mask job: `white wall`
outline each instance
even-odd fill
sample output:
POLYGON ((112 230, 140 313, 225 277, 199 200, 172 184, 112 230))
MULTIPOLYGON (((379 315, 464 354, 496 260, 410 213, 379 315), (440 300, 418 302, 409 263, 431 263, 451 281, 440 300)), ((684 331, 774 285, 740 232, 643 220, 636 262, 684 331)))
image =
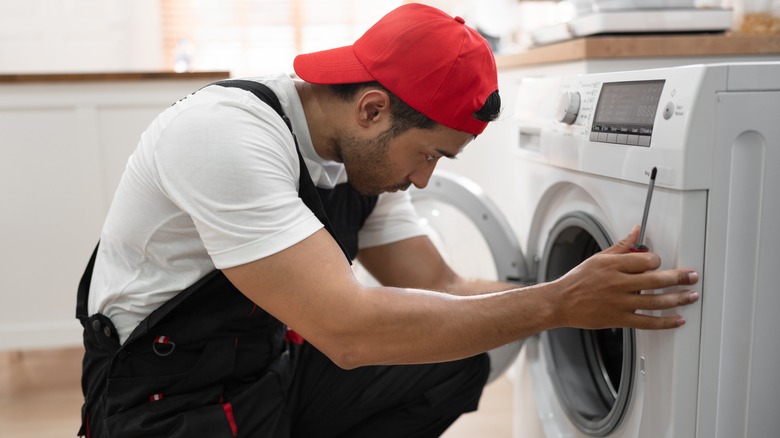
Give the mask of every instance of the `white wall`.
POLYGON ((130 71, 160 70, 164 69, 161 23, 158 0, 0 0, 0 74, 36 73, 130 71))
MULTIPOLYGON (((0 74, 36 73, 142 71, 170 70, 173 59, 165 59, 160 0, 0 0, 0 74)), ((220 40, 211 35, 212 41, 202 40, 194 64, 195 70, 229 70, 240 77, 290 70, 295 41, 279 41, 280 35, 270 27, 260 41, 243 36, 244 45, 248 40, 250 47, 219 47, 220 40)), ((329 48, 351 43, 355 37, 349 28, 344 29, 327 23, 320 26, 309 22, 304 29, 303 51, 320 50, 323 40, 329 48), (306 32, 315 33, 317 38, 306 38, 306 32)), ((464 16, 470 25, 476 26, 478 21, 484 21, 486 0, 430 0, 421 2, 441 8, 451 14, 464 16)), ((361 20, 376 11, 370 22, 402 2, 399 0, 370 1, 356 10, 350 2, 327 2, 337 8, 332 14, 350 15, 361 20)), ((488 8, 493 14, 488 21, 495 22, 495 15, 514 17, 514 12, 502 13, 521 4, 514 0, 490 0, 490 5, 502 5, 502 8, 488 8)), ((312 6, 317 0, 306 3, 310 13, 316 16, 320 13, 312 6)), ((539 13, 534 13, 534 20, 539 21, 539 13)))

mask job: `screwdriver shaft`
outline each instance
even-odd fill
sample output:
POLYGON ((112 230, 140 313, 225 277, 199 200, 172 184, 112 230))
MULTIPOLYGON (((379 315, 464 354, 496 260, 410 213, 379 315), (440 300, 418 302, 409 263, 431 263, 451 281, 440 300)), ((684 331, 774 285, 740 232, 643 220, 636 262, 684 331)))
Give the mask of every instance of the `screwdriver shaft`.
POLYGON ((657 169, 658 168, 654 167, 651 172, 650 182, 649 185, 642 219, 640 233, 637 245, 642 245, 644 240, 645 230, 649 213, 649 211, 657 173, 657 169))

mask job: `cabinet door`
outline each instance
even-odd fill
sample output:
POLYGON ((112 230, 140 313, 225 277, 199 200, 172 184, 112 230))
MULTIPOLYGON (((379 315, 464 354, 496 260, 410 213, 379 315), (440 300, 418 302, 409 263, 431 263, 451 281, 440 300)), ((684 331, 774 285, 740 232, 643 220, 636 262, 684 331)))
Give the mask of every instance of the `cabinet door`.
POLYGON ((2 204, 0 218, 0 241, 2 245, 2 274, 0 278, 0 349, 17 348, 33 348, 72 343, 79 341, 80 326, 74 317, 76 287, 91 244, 95 244, 103 217, 98 150, 82 127, 85 112, 75 107, 52 107, 16 109, 0 106, 0 200, 2 204))
POLYGON ((127 161, 142 133, 158 113, 213 79, 183 79, 171 81, 110 81, 0 85, 0 245, 0 350, 76 346, 82 343, 81 326, 75 318, 76 289, 86 263, 99 237, 104 219, 127 161))

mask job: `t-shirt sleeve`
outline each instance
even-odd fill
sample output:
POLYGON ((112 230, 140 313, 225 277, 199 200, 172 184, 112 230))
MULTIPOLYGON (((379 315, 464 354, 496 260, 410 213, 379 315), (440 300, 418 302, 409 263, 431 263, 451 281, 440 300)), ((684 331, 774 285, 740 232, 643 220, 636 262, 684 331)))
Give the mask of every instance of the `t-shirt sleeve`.
POLYGON ((154 159, 162 188, 173 202, 191 219, 216 267, 220 269, 239 265, 271 255, 298 243, 323 226, 297 195, 299 170, 298 157, 291 134, 279 116, 268 106, 248 95, 247 99, 194 106, 182 112, 161 132, 154 159))
POLYGON ((381 193, 374 209, 367 219, 358 235, 359 248, 365 248, 387 244, 426 234, 424 227, 420 223, 419 218, 411 201, 409 192, 381 193))

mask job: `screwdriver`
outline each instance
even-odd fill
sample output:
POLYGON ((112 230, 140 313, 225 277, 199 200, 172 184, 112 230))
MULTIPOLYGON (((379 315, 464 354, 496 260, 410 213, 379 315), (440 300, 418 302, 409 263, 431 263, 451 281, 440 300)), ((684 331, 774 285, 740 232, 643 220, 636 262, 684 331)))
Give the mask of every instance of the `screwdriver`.
POLYGON ((637 243, 633 244, 629 251, 633 253, 648 252, 649 248, 643 244, 646 224, 647 222, 652 195, 654 188, 657 170, 654 166, 651 172, 649 185, 646 199, 639 237, 637 243))

